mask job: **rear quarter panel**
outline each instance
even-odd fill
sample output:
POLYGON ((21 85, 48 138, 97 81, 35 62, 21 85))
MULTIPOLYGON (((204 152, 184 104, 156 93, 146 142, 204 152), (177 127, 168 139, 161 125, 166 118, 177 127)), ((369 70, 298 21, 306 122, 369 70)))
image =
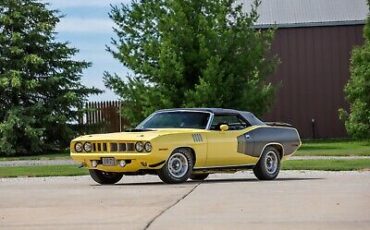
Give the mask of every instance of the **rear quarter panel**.
POLYGON ((301 146, 301 141, 298 132, 295 128, 289 127, 260 126, 238 137, 238 152, 244 153, 252 156, 259 157, 266 146, 270 144, 277 144, 282 146, 283 150, 283 156, 291 155, 301 146))

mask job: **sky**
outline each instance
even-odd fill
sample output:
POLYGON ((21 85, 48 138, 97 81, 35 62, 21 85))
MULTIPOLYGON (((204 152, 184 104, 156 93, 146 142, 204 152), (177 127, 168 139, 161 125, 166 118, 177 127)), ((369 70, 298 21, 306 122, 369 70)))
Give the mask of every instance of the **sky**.
POLYGON ((110 4, 117 5, 122 3, 129 4, 132 0, 42 0, 42 2, 46 2, 50 4, 49 9, 58 9, 64 16, 56 28, 57 35, 56 39, 63 42, 68 41, 71 47, 79 49, 81 51, 73 58, 77 60, 84 60, 92 62, 92 66, 83 72, 82 83, 87 86, 93 86, 105 91, 104 93, 96 96, 90 96, 89 101, 97 101, 114 100, 119 98, 115 94, 104 86, 103 79, 103 75, 104 71, 118 74, 123 78, 128 71, 122 64, 113 58, 111 54, 106 51, 106 45, 110 45, 111 38, 115 36, 112 28, 114 25, 113 21, 109 18, 108 13, 111 9, 110 4))

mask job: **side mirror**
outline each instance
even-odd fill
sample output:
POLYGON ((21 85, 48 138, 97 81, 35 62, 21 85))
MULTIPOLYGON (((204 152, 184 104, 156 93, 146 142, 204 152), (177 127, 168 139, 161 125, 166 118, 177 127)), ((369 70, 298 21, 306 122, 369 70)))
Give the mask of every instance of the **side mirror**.
POLYGON ((229 126, 226 124, 222 124, 221 126, 220 124, 220 129, 221 131, 225 131, 229 130, 229 126))

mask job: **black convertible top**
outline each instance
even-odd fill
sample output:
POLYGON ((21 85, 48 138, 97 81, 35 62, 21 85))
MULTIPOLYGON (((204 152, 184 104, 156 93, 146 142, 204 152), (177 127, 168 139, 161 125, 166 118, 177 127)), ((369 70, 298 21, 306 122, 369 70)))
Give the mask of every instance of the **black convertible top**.
POLYGON ((212 113, 216 115, 239 115, 243 117, 245 119, 252 125, 266 125, 266 124, 257 118, 253 113, 245 111, 240 111, 232 109, 216 108, 174 108, 172 109, 166 109, 160 110, 157 112, 175 111, 179 110, 186 111, 199 111, 208 112, 212 113))
POLYGON ((167 109, 159 110, 159 112, 172 111, 180 110, 184 111, 199 111, 210 112, 216 114, 240 114, 240 111, 231 109, 215 108, 174 108, 170 109, 167 109))

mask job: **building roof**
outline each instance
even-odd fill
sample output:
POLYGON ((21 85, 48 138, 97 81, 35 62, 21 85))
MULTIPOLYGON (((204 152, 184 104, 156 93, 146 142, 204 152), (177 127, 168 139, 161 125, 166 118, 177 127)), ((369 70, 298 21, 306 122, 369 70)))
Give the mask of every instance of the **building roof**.
MULTIPOLYGON (((260 28, 269 27, 275 25, 278 27, 300 27, 323 26, 348 25, 364 24, 367 16, 369 12, 369 8, 365 0, 262 0, 262 2, 258 9, 258 12, 260 16, 257 22, 256 26, 260 28)), ((243 4, 243 8, 248 12, 250 11, 253 0, 238 0, 238 2, 243 4)))

